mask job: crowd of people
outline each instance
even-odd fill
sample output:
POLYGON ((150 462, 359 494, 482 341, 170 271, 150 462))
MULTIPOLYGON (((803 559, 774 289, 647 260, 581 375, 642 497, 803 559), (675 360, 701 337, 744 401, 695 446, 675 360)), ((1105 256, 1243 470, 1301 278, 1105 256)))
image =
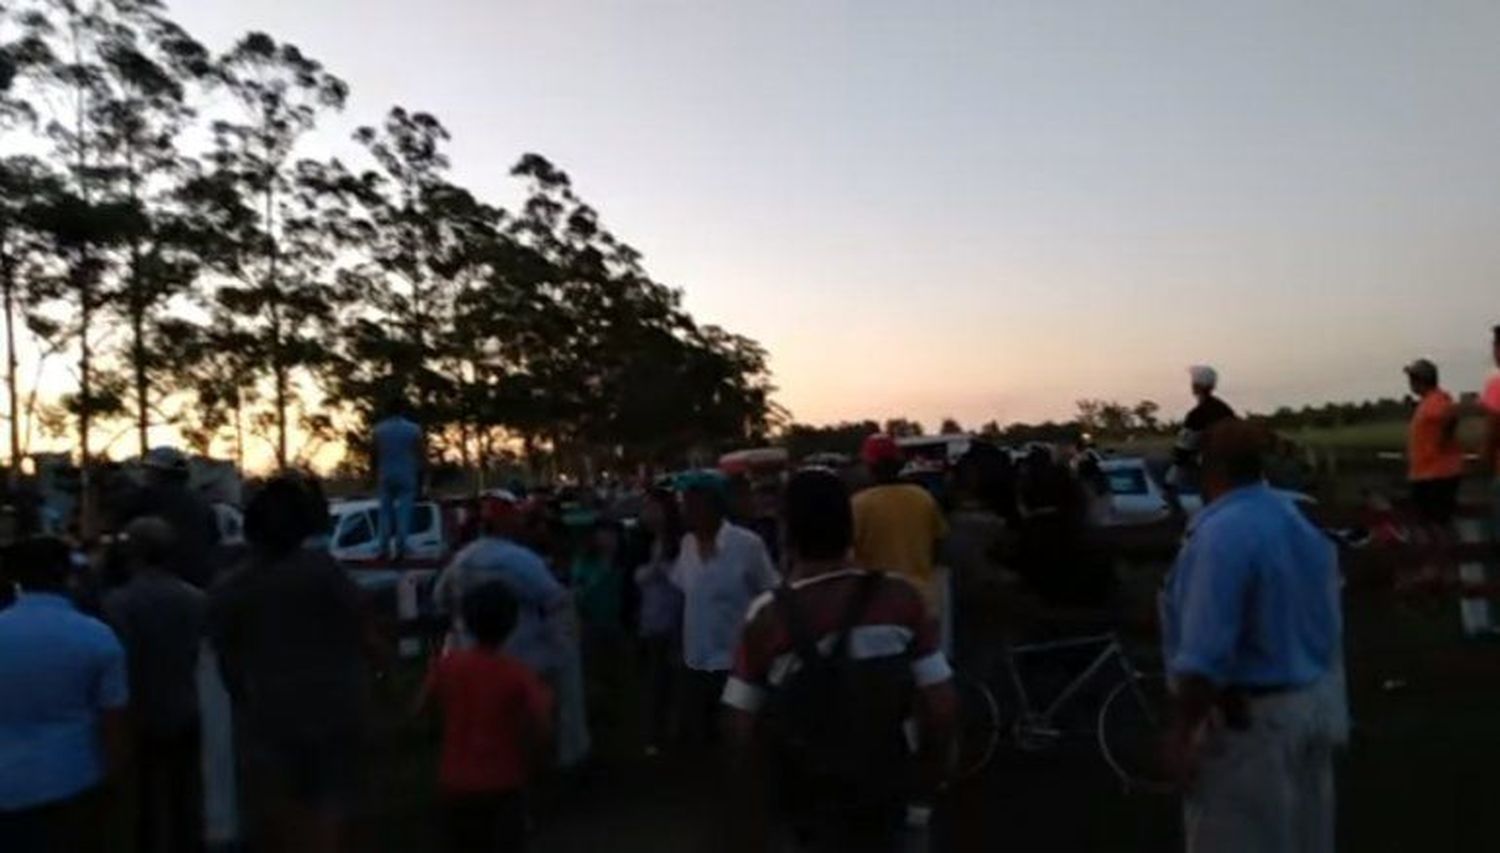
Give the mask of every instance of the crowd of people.
MULTIPOLYGON (((1107 498, 1096 454, 1034 447, 1020 453, 975 441, 935 488, 902 477, 907 458, 889 435, 866 439, 854 471, 804 467, 767 484, 702 469, 643 486, 627 519, 615 503, 495 494, 476 501, 472 535, 436 575, 431 602, 443 617, 413 709, 439 717, 443 734, 434 774, 448 850, 522 850, 533 829, 526 791, 544 774, 586 763, 604 706, 637 708, 636 748, 647 760, 668 752, 718 756, 729 771, 726 847, 839 851, 900 849, 906 826, 943 799, 960 713, 953 672, 987 673, 1033 614, 1057 608, 1108 610, 1116 596, 1112 558, 1089 522, 1092 502, 1107 498)), ((243 548, 219 543, 213 513, 187 489, 182 454, 165 448, 148 455, 146 483, 112 497, 112 532, 90 548, 57 537, 26 537, 5 550, 0 598, 0 850, 104 850, 125 790, 133 850, 176 851, 247 842, 253 849, 335 851, 363 846, 353 825, 365 798, 373 673, 391 664, 390 641, 352 577, 328 555, 328 504, 316 477, 286 473, 259 484, 245 507, 243 548)), ((1188 850, 1332 851, 1332 759, 1347 733, 1338 555, 1332 541, 1264 480, 1271 435, 1218 399, 1213 369, 1193 368, 1194 408, 1174 449, 1169 487, 1201 489, 1207 506, 1187 523, 1184 544, 1160 594, 1162 653, 1177 705, 1162 753, 1184 788, 1188 850)), ((1464 464, 1454 403, 1425 359, 1406 368, 1418 404, 1410 433, 1411 500, 1441 557, 1464 464)), ((383 538, 400 559, 424 456, 420 426, 394 408, 373 433, 383 538)), ((1482 457, 1493 472, 1500 440, 1500 377, 1481 396, 1489 416, 1482 457)))

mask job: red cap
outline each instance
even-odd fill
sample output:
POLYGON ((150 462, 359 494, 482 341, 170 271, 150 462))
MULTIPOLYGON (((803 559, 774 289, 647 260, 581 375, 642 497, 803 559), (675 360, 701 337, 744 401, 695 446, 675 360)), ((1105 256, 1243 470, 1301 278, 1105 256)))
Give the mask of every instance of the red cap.
POLYGON ((904 456, 898 444, 891 436, 881 433, 869 435, 864 441, 861 450, 861 459, 868 465, 873 465, 884 462, 902 460, 904 456))
POLYGON ((480 518, 486 529, 492 529, 513 515, 517 509, 516 502, 495 496, 485 496, 480 503, 480 518))

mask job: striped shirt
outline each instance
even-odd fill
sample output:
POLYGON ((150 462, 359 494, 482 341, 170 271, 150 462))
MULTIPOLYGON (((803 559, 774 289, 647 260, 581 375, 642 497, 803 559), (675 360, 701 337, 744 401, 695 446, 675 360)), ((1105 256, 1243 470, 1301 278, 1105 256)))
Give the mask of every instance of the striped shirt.
MULTIPOLYGON (((850 629, 847 652, 853 660, 905 655, 911 662, 912 676, 918 689, 949 681, 953 673, 939 648, 939 630, 916 587, 902 578, 887 575, 879 584, 863 613, 850 629)), ((763 707, 769 691, 780 686, 801 667, 789 629, 770 592, 759 597, 750 607, 722 703, 753 714, 763 707)), ((849 569, 795 581, 796 602, 811 633, 819 638, 819 648, 825 654, 833 648, 846 613, 849 598, 858 588, 862 571, 849 569)))

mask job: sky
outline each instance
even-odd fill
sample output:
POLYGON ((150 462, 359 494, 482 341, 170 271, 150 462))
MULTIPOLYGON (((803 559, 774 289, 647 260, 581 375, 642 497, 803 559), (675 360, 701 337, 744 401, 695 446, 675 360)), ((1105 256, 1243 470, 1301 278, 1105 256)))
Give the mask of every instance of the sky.
POLYGON ((1156 399, 1170 415, 1188 407, 1186 366, 1208 362, 1220 368, 1224 396, 1244 409, 1401 395, 1401 364, 1424 354, 1438 360, 1452 389, 1477 389, 1488 367, 1489 327, 1500 320, 1500 3, 1478 0, 1211 3, 1108 0, 893 2, 889 0, 424 0, 176 0, 174 16, 215 51, 254 28, 296 44, 352 86, 346 113, 325 124, 305 154, 349 153, 352 127, 377 121, 393 103, 434 113, 451 129, 455 179, 502 203, 517 198, 508 169, 524 151, 539 151, 567 172, 615 233, 638 248, 654 278, 682 290, 693 315, 758 339, 769 351, 781 402, 802 422, 907 415, 932 424, 949 415, 968 425, 1070 417, 1077 398, 1156 399))

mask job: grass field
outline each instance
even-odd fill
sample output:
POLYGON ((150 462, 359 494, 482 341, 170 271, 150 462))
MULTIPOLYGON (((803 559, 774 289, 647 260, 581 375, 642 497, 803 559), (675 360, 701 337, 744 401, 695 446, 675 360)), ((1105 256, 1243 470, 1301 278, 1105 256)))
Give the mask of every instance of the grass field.
MULTIPOLYGON (((1500 799, 1500 643, 1462 639, 1454 601, 1408 604, 1387 594, 1362 592, 1345 604, 1354 741, 1340 763, 1340 849, 1362 853, 1500 850, 1491 810, 1500 799)), ((1177 805, 1171 798, 1124 794, 1089 744, 1032 754, 1011 753, 996 762, 984 783, 955 790, 938 824, 945 850, 1072 851, 1119 853, 1172 850, 1178 842, 1177 805)), ((699 755, 654 762, 640 758, 626 699, 605 710, 616 722, 601 737, 601 761, 585 775, 552 781, 541 790, 536 851, 570 853, 609 849, 618 853, 680 853, 711 848, 723 804, 721 781, 699 755)), ((381 684, 382 730, 371 755, 374 770, 369 850, 416 851, 434 849, 433 779, 436 741, 433 726, 407 718, 403 711, 417 674, 407 666, 381 684)), ((1128 580, 1132 586, 1149 587, 1160 572, 1137 567, 1128 580)), ((1131 599, 1144 607, 1150 598, 1143 589, 1131 599)))

